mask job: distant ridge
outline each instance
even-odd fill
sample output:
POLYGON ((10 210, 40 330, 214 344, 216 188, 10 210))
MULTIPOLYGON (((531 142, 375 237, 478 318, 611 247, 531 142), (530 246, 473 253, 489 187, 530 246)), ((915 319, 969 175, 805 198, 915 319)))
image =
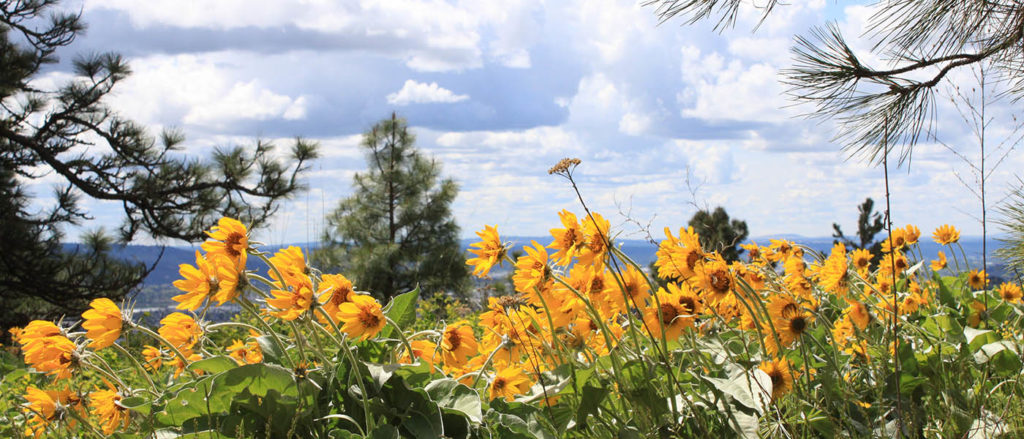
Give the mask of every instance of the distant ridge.
MULTIPOLYGON (((170 286, 173 281, 179 279, 179 264, 195 264, 195 252, 200 247, 174 246, 163 247, 148 245, 114 246, 112 251, 115 256, 127 261, 140 262, 149 265, 155 262, 163 250, 163 254, 152 273, 144 280, 144 286, 170 286)), ((769 245, 771 239, 786 239, 805 246, 821 253, 827 254, 833 246, 833 237, 807 237, 791 234, 781 235, 756 237, 749 240, 763 246, 769 245)), ((626 254, 644 266, 656 259, 657 245, 642 240, 632 239, 616 240, 626 254)), ((981 262, 981 237, 962 237, 960 243, 972 266, 979 267, 981 262)), ((546 246, 553 240, 550 236, 506 236, 502 241, 514 243, 513 250, 518 250, 534 241, 546 246)), ((1004 277, 1004 267, 993 253, 1000 243, 996 238, 989 238, 989 271, 992 276, 1004 277)), ((928 260, 934 259, 941 248, 928 237, 923 236, 920 246, 923 257, 928 260)), ((318 248, 321 243, 298 243, 263 247, 271 253, 292 245, 297 246, 305 250, 318 248)), ((471 244, 479 241, 475 238, 466 238, 459 241, 464 250, 468 250, 471 244)), ((80 244, 64 244, 65 251, 74 251, 80 248, 80 244)), ((947 256, 953 259, 947 250, 947 256)), ((257 260, 252 264, 259 264, 257 260)))

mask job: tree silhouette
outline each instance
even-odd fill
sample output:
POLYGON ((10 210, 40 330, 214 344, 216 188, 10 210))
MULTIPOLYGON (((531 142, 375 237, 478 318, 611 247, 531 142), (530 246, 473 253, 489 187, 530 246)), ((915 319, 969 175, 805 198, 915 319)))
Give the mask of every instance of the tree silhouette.
POLYGON ((356 287, 385 299, 420 286, 427 296, 439 291, 463 294, 469 287, 469 276, 459 238, 459 231, 450 208, 459 189, 452 179, 440 179, 441 165, 435 160, 424 157, 414 148, 415 137, 408 129, 406 121, 393 114, 391 118, 379 122, 364 134, 362 146, 366 151, 368 170, 354 176, 355 193, 343 201, 328 217, 329 228, 325 238, 327 245, 315 257, 329 268, 341 270, 353 279, 356 287))

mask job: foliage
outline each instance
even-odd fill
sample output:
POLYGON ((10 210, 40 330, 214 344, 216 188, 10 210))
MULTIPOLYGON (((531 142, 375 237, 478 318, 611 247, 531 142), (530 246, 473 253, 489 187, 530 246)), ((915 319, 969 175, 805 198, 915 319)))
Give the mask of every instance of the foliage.
POLYGON ((242 240, 220 233, 204 245, 196 269, 219 263, 209 283, 175 282, 183 294, 173 298, 186 313, 164 319, 155 331, 111 310, 112 303, 93 303, 78 331, 37 320, 16 334, 30 373, 9 356, 0 356, 0 407, 6 420, 0 432, 16 439, 34 427, 45 437, 389 437, 518 438, 589 437, 986 437, 1024 433, 1024 384, 1020 383, 1023 345, 1021 289, 1015 284, 987 285, 983 274, 956 260, 959 232, 945 225, 933 234, 954 258, 954 266, 911 259, 920 252, 916 227, 892 231, 903 240, 890 246, 877 268, 857 266, 841 243, 830 254, 811 258, 790 241, 774 240, 767 246, 751 246, 748 261, 727 263, 720 253, 704 248, 697 233, 684 229, 660 242, 654 270, 665 282, 662 288, 619 249, 605 220, 595 211, 579 218, 564 210, 550 246, 532 243, 514 261, 497 234, 484 234, 474 265, 514 264, 515 295, 489 298, 485 311, 467 316, 444 294, 422 301, 419 289, 396 295, 385 305, 355 291, 345 277, 309 267, 297 247, 266 254, 245 237, 245 253, 271 267, 263 274, 246 269, 246 257, 224 258, 225 244, 242 240), (243 309, 231 322, 212 324, 202 319, 222 298, 243 309), (35 387, 61 398, 48 412, 35 387), (107 347, 94 345, 112 329, 120 339, 107 347), (77 398, 60 397, 59 389, 79 390, 77 398), (893 376, 895 361, 901 363, 900 377, 893 376))
POLYGON ((727 261, 738 261, 742 250, 739 245, 748 237, 748 229, 745 221, 730 218, 725 209, 719 206, 712 213, 702 209, 695 213, 688 223, 697 233, 701 238, 701 245, 706 249, 717 251, 727 261))
MULTIPOLYGON (((180 132, 164 131, 157 141, 136 123, 122 117, 105 105, 105 99, 131 72, 122 57, 111 53, 92 54, 74 59, 74 77, 54 89, 43 89, 34 80, 45 65, 57 62, 57 51, 71 43, 85 28, 78 15, 54 11, 59 0, 0 2, 0 213, 0 301, 19 305, 0 309, 0 328, 26 323, 31 317, 53 317, 80 312, 93 297, 119 297, 138 284, 147 272, 146 267, 120 263, 102 251, 106 245, 94 245, 67 252, 62 245, 61 227, 80 224, 90 216, 78 203, 83 196, 121 205, 125 216, 118 236, 125 243, 141 233, 153 237, 196 241, 204 239, 203 230, 222 215, 241 217, 255 225, 263 224, 276 209, 280 201, 301 188, 296 178, 306 169, 308 161, 316 157, 315 145, 298 139, 292 148, 290 164, 275 159, 270 143, 260 142, 253 148, 218 148, 209 160, 201 161, 178 152, 184 139, 180 132), (24 180, 51 174, 60 181, 54 192, 55 205, 41 212, 34 212, 24 180)), ((97 233, 94 244, 106 241, 97 233)))
POLYGON ((873 212, 874 202, 869 196, 862 204, 858 206, 857 241, 854 241, 844 235, 840 225, 837 223, 833 223, 833 235, 835 244, 842 242, 848 249, 866 249, 870 251, 873 257, 872 262, 877 264, 881 255, 882 241, 875 241, 875 236, 883 230, 884 226, 881 213, 877 212, 873 212))
POLYGON ((344 270, 353 277, 358 287, 385 299, 418 286, 425 291, 462 294, 467 291, 469 278, 459 241, 459 230, 450 209, 458 191, 456 183, 449 178, 440 179, 441 166, 436 160, 423 157, 414 146, 415 138, 408 130, 407 122, 393 114, 391 118, 379 122, 364 134, 362 145, 366 152, 368 170, 354 176, 355 192, 341 203, 328 217, 329 229, 325 236, 327 248, 316 255, 318 260, 327 262, 325 267, 344 270))
MULTIPOLYGON (((798 101, 814 105, 808 116, 836 120, 840 126, 838 136, 849 152, 879 164, 892 145, 902 145, 899 161, 909 159, 915 143, 934 128, 937 89, 956 71, 989 62, 994 76, 1009 86, 1009 94, 1018 98, 1024 95, 1024 78, 1019 67, 1024 60, 1024 5, 1015 1, 987 1, 897 0, 878 3, 869 23, 866 38, 877 39, 869 56, 861 57, 850 46, 837 24, 830 23, 812 30, 809 36, 797 37, 794 53, 796 67, 785 73, 791 96, 798 101)), ((740 0, 648 0, 645 5, 654 5, 662 21, 682 16, 688 23, 717 18, 717 29, 722 30, 732 26, 744 2, 740 0)), ((770 0, 753 6, 762 10, 762 20, 786 4, 777 0, 770 0)))
POLYGON ((998 223, 1006 234, 1000 239, 1003 243, 1002 247, 996 250, 996 254, 1007 262, 1009 268, 1015 271, 1018 278, 1024 271, 1024 180, 1019 185, 1011 191, 1004 202, 998 209, 1000 216, 998 223))

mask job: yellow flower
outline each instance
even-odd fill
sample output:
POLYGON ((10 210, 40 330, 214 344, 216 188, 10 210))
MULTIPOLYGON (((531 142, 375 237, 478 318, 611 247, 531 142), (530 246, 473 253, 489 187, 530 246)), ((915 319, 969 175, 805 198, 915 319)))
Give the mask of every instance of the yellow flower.
POLYGON ((9 328, 8 332, 10 335, 12 343, 20 343, 20 339, 22 334, 22 328, 17 326, 9 328))
POLYGON ((780 294, 771 298, 767 307, 780 342, 784 348, 790 345, 805 332, 806 332, 813 321, 813 317, 805 308, 790 297, 785 295, 780 294))
POLYGON ((985 270, 980 270, 974 269, 969 272, 967 279, 968 284, 972 289, 977 290, 982 290, 988 285, 989 281, 988 276, 985 270))
POLYGON ((163 364, 163 353, 159 348, 149 345, 145 345, 141 353, 145 362, 144 365, 148 368, 154 371, 158 370, 163 364))
POLYGON ((763 362, 759 365, 759 369, 766 373, 770 377, 772 384, 772 392, 771 397, 773 401, 777 400, 781 396, 792 391, 795 377, 787 360, 783 358, 763 362))
POLYGON ((645 308, 646 300, 650 295, 650 286, 644 273, 629 265, 621 277, 621 285, 612 285, 619 289, 611 295, 614 302, 620 311, 626 311, 632 308, 645 308))
POLYGON ((684 329, 693 327, 693 322, 702 308, 700 300, 687 284, 668 283, 668 290, 661 289, 655 294, 661 306, 657 307, 652 306, 644 312, 646 325, 655 337, 661 337, 661 332, 664 331, 664 337, 668 340, 673 340, 679 337, 684 329))
POLYGON ((945 224, 936 229, 933 234, 934 242, 944 245, 952 244, 958 241, 960 237, 960 233, 955 227, 945 224))
POLYGON ((221 305, 233 299, 237 294, 238 273, 233 262, 222 254, 211 254, 205 257, 197 250, 196 255, 196 266, 185 264, 179 265, 179 273, 184 279, 176 280, 172 285, 186 293, 171 298, 179 303, 176 308, 194 311, 199 308, 207 297, 211 296, 221 305))
POLYGON ((160 321, 161 325, 158 332, 161 336, 173 345, 180 350, 190 350, 199 340, 203 334, 202 327, 191 317, 179 312, 175 312, 167 316, 160 321))
POLYGON ((791 241, 783 240, 776 240, 772 239, 765 255, 766 259, 773 262, 778 262, 789 258, 794 249, 794 245, 791 241))
POLYGON ((554 241, 547 247, 558 250, 551 257, 560 265, 569 265, 573 257, 577 256, 583 246, 585 245, 584 236, 579 223, 575 215, 564 209, 558 213, 564 229, 550 229, 550 233, 554 237, 554 241))
POLYGON ((967 322, 969 326, 976 328, 980 325, 981 321, 988 318, 988 312, 985 304, 976 300, 968 304, 971 311, 968 316, 967 322))
POLYGON ((535 241, 531 241, 534 247, 523 246, 527 254, 519 258, 516 263, 516 269, 512 278, 517 292, 529 294, 535 294, 534 287, 544 291, 548 284, 552 282, 552 271, 548 263, 549 257, 545 248, 535 241))
POLYGON ((665 227, 666 239, 660 242, 655 265, 658 270, 658 276, 663 279, 686 280, 696 275, 696 271, 703 261, 705 255, 701 247, 698 236, 691 227, 684 229, 680 228, 679 239, 673 236, 670 229, 665 227))
MULTIPOLYGON (((333 319, 341 304, 349 301, 351 297, 355 294, 352 282, 342 275, 324 274, 321 281, 318 286, 319 290, 318 295, 319 301, 323 306, 323 310, 333 319)), ((319 321, 326 324, 327 322, 319 312, 316 316, 319 321)))
POLYGON ((88 346, 96 350, 105 348, 113 344, 120 336, 123 325, 123 315, 115 303, 111 300, 107 298, 100 298, 93 300, 90 304, 90 309, 86 311, 82 314, 84 321, 81 326, 87 330, 87 337, 92 340, 88 346))
POLYGON ((308 276, 309 270, 307 266, 301 248, 294 246, 290 246, 277 252, 270 259, 271 264, 278 269, 269 268, 268 273, 271 278, 279 283, 283 281, 282 289, 292 286, 304 285, 313 283, 308 276), (278 270, 283 278, 285 279, 278 279, 278 270))
POLYGON ((998 293, 1003 300, 1010 303, 1020 303, 1022 296, 1022 290, 1016 283, 1004 282, 998 288, 998 293))
POLYGON ((474 335, 472 327, 463 322, 461 322, 447 327, 441 339, 441 353, 445 366, 461 367, 468 361, 469 357, 474 356, 478 353, 478 344, 474 335))
POLYGON ((857 272, 866 273, 869 269, 873 256, 869 250, 865 249, 856 249, 851 252, 851 259, 854 266, 859 271, 857 272))
POLYGON ((608 250, 608 245, 606 241, 612 240, 609 234, 610 228, 610 223, 599 214, 594 211, 591 215, 584 217, 582 221, 582 227, 585 240, 585 245, 581 247, 577 263, 583 265, 591 265, 598 269, 603 268, 608 250))
POLYGON ((865 330, 871 319, 871 316, 865 304, 858 301, 850 301, 847 309, 844 311, 846 315, 850 317, 851 321, 856 325, 858 329, 865 330))
POLYGON ((841 243, 836 243, 830 255, 826 260, 821 270, 817 273, 817 277, 823 289, 839 297, 845 297, 849 290, 850 282, 850 278, 848 270, 845 245, 841 243))
POLYGON ((913 245, 917 243, 920 237, 921 233, 919 228, 911 224, 907 224, 904 228, 905 234, 905 241, 906 245, 913 245))
POLYGON ((727 263, 716 253, 707 261, 697 266, 697 274, 694 280, 695 287, 699 290, 705 303, 713 305, 724 299, 728 296, 735 286, 735 281, 727 263))
POLYGON ((471 247, 478 247, 469 249, 469 252, 474 254, 478 257, 466 260, 466 264, 474 267, 473 275, 479 277, 486 277, 495 264, 503 265, 507 249, 501 241, 495 226, 489 226, 485 225, 485 229, 476 233, 483 241, 471 244, 471 247))
POLYGON ((57 379, 64 379, 70 377, 72 369, 76 366, 77 358, 75 351, 77 347, 72 341, 62 334, 59 328, 51 322, 36 320, 28 324, 23 331, 20 340, 25 363, 37 370, 52 375, 57 379))
POLYGON ((172 356, 170 363, 175 369, 172 377, 176 380, 190 363, 198 361, 202 359, 201 355, 194 353, 189 349, 185 349, 181 351, 187 362, 186 362, 176 355, 172 356))
POLYGON ((235 339, 232 344, 226 349, 229 351, 229 355, 240 365, 259 363, 263 361, 263 356, 262 351, 257 342, 253 341, 244 344, 241 340, 235 339))
POLYGON ((30 385, 23 396, 28 403, 23 410, 26 416, 32 416, 27 420, 24 435, 39 438, 46 430, 47 426, 58 418, 57 410, 58 396, 56 391, 44 391, 30 385))
POLYGON ((933 271, 938 271, 944 269, 947 265, 947 259, 943 251, 938 251, 938 260, 931 261, 930 266, 933 271))
POLYGON ((532 387, 532 382, 520 367, 509 367, 498 371, 489 388, 489 398, 492 400, 501 397, 508 401, 512 401, 516 395, 525 394, 532 387))
POLYGON ((313 297, 312 286, 307 277, 298 283, 289 283, 286 289, 277 289, 271 290, 272 298, 266 300, 267 304, 277 309, 269 312, 269 314, 287 321, 291 321, 296 319, 312 305, 313 297))
POLYGON ((883 253, 890 253, 895 250, 902 250, 907 244, 906 230, 898 228, 891 230, 891 239, 887 238, 882 244, 882 249, 883 253))
POLYGON ((372 337, 382 330, 387 322, 381 310, 381 305, 372 297, 364 295, 354 295, 349 302, 340 304, 337 318, 344 323, 340 330, 346 333, 351 337, 364 340, 372 337))
POLYGON ((240 271, 245 268, 247 255, 248 241, 248 237, 246 227, 239 221, 231 218, 223 217, 218 222, 207 234, 212 240, 208 240, 201 245, 202 250, 208 253, 211 257, 216 254, 222 254, 228 257, 231 261, 235 263, 235 271, 240 271))
POLYGON ((426 340, 414 340, 410 342, 410 347, 412 348, 412 358, 406 350, 399 359, 399 363, 404 364, 411 364, 413 356, 422 360, 433 370, 436 363, 440 356, 437 352, 437 346, 436 344, 426 340))
POLYGON ((92 411, 99 419, 100 426, 104 434, 111 435, 120 428, 128 427, 130 419, 128 410, 119 404, 123 397, 112 387, 107 389, 94 391, 89 394, 89 405, 92 409, 92 411))

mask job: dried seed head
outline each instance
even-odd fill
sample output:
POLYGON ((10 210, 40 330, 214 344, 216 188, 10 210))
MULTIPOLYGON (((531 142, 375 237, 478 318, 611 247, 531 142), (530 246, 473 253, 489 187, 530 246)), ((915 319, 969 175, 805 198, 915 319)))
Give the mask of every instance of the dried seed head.
POLYGON ((579 165, 582 161, 578 158, 562 158, 556 165, 549 169, 549 174, 568 174, 574 167, 579 165))

